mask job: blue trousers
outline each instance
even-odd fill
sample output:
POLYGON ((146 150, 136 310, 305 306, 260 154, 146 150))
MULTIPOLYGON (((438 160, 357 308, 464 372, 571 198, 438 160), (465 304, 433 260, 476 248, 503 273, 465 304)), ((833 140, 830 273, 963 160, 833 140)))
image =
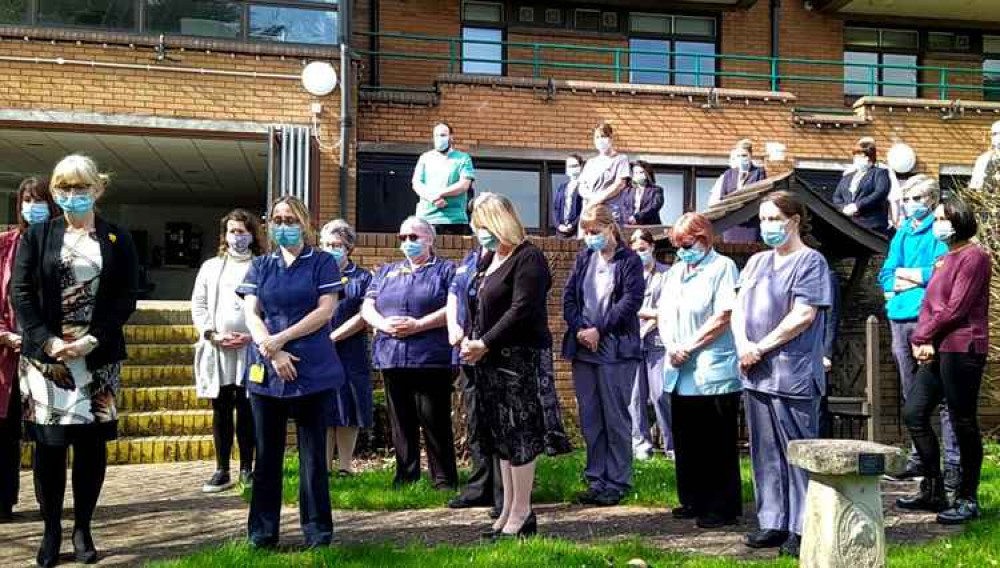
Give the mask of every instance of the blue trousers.
POLYGON ((663 388, 664 364, 666 354, 664 350, 643 350, 642 360, 638 365, 629 408, 632 422, 632 446, 634 450, 642 447, 653 448, 647 409, 647 404, 652 404, 658 425, 663 437, 663 451, 674 450, 671 421, 670 393, 666 393, 663 388))
POLYGON ((279 539, 280 512, 282 500, 283 463, 285 455, 287 423, 290 418, 295 420, 299 455, 299 504, 300 522, 307 546, 328 545, 332 539, 333 527, 326 462, 326 435, 328 410, 333 401, 333 390, 329 390, 293 398, 280 398, 251 394, 250 399, 254 422, 257 446, 253 488, 248 523, 248 538, 254 545, 275 546, 279 539))
POLYGON ((638 361, 626 361, 600 364, 573 360, 572 371, 582 432, 586 443, 587 464, 584 473, 590 488, 599 491, 611 490, 623 495, 630 487, 632 468, 631 422, 629 407, 638 361))
POLYGON ((820 395, 810 399, 793 399, 749 390, 745 390, 745 404, 750 437, 750 449, 753 472, 758 521, 760 528, 786 531, 801 535, 804 517, 808 473, 789 463, 787 449, 790 440, 818 438, 820 395))

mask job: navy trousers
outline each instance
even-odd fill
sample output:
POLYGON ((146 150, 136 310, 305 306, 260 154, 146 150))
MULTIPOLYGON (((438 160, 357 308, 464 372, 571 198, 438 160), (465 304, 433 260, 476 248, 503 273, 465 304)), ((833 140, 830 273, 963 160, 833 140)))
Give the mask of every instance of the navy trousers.
POLYGON ((590 488, 596 491, 612 490, 622 495, 631 487, 632 461, 632 422, 629 408, 638 361, 626 361, 600 364, 573 360, 572 371, 578 405, 581 428, 586 444, 587 463, 584 473, 590 488))

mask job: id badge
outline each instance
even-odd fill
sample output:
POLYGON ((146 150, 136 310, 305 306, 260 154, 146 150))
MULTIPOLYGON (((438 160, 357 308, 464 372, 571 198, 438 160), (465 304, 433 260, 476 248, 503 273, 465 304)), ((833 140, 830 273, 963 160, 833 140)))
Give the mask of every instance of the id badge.
POLYGON ((257 384, 261 384, 264 382, 265 374, 265 369, 263 365, 259 363, 254 363, 256 364, 251 365, 249 372, 249 380, 253 383, 257 384))

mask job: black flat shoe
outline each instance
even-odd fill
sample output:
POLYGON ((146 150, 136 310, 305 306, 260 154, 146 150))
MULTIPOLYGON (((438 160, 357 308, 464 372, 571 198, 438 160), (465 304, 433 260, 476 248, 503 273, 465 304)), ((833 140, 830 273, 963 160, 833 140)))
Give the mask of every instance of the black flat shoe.
POLYGON ((918 493, 910 496, 901 497, 896 500, 897 507, 904 510, 916 511, 939 512, 943 511, 948 508, 947 498, 943 480, 940 476, 935 477, 926 477, 921 481, 918 493))
POLYGON ((675 519, 682 520, 693 519, 697 517, 697 513, 693 507, 685 505, 680 506, 672 509, 671 512, 671 516, 675 519))
POLYGON ((894 481, 904 481, 924 477, 924 472, 922 467, 912 463, 907 463, 906 467, 901 473, 894 475, 887 475, 888 478, 894 481))
POLYGON ((516 533, 508 533, 501 531, 496 538, 498 539, 522 539, 537 535, 537 519, 535 513, 532 511, 525 519, 521 526, 516 533))
POLYGON ((36 558, 37 566, 47 568, 55 566, 60 562, 61 530, 58 531, 46 532, 44 536, 36 558))
POLYGON ((800 553, 801 540, 800 536, 794 533, 790 533, 786 541, 781 546, 779 550, 779 556, 787 556, 795 558, 798 558, 800 553))
POLYGON ((746 535, 745 545, 752 548, 772 548, 781 546, 789 537, 789 533, 785 531, 769 529, 763 529, 746 535))
POLYGON ((490 519, 495 520, 499 518, 502 513, 502 512, 501 508, 493 506, 490 510, 488 514, 490 519))
POLYGON ((472 499, 462 495, 460 495, 448 501, 447 506, 452 509, 461 509, 490 506, 492 503, 483 499, 472 499))
POLYGON ((576 495, 576 502, 580 504, 591 505, 597 505, 597 499, 601 494, 602 492, 594 488, 590 488, 576 495))
POLYGON ((952 507, 939 513, 936 519, 939 524, 950 525, 956 525, 965 523, 979 518, 981 514, 976 501, 971 499, 959 498, 952 507))
POLYGON ((737 518, 728 518, 716 515, 705 515, 696 519, 696 526, 703 529, 715 529, 727 526, 737 525, 737 518))
POLYGON ((73 537, 74 557, 77 563, 86 564, 95 564, 98 560, 98 553, 96 549, 91 535, 89 530, 74 530, 73 537))
POLYGON ((601 507, 606 507, 617 506, 624 496, 616 491, 611 490, 607 490, 594 498, 594 504, 601 507))

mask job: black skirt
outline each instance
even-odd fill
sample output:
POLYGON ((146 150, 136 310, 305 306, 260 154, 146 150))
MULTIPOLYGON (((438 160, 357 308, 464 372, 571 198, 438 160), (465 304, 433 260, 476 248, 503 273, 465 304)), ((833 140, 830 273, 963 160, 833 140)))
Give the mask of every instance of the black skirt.
POLYGON ((551 381, 551 359, 551 350, 520 347, 507 347, 491 352, 475 366, 475 385, 479 415, 478 436, 484 453, 493 454, 518 466, 529 463, 545 450, 546 429, 539 385, 544 380, 551 381))

